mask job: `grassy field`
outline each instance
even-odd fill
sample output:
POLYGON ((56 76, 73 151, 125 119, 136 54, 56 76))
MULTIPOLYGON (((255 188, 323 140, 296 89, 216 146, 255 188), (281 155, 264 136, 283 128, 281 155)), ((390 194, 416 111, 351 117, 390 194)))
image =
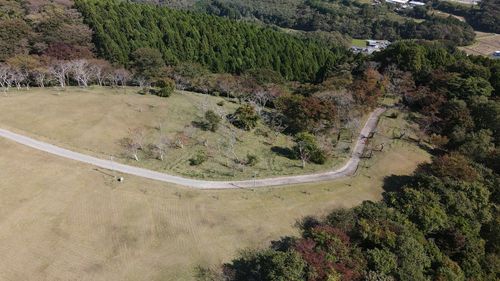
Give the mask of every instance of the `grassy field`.
POLYGON ((245 159, 247 154, 255 154, 260 161, 253 167, 237 166, 230 160, 235 157, 220 148, 227 142, 228 129, 224 126, 215 133, 203 131, 192 125, 192 121, 201 120, 205 108, 223 111, 228 114, 233 112, 239 105, 225 100, 223 107, 217 105, 223 98, 179 91, 168 98, 138 95, 133 88, 123 89, 95 88, 91 89, 70 88, 62 92, 55 89, 40 89, 13 91, 0 95, 0 127, 31 136, 67 148, 107 159, 111 158, 118 161, 151 169, 194 178, 215 179, 235 178, 239 179, 308 173, 315 171, 327 170, 341 165, 349 155, 350 141, 339 142, 333 150, 335 155, 323 165, 311 164, 302 169, 299 160, 291 159, 286 154, 294 144, 290 136, 280 135, 274 140, 272 131, 261 123, 252 133, 236 129, 237 139, 235 153, 241 159, 245 159), (166 136, 173 141, 179 139, 184 140, 185 146, 181 149, 169 149, 165 159, 161 161, 141 154, 139 163, 131 158, 120 143, 122 139, 130 136, 129 129, 144 128, 147 145, 159 138, 158 129, 161 123, 166 136), (199 151, 204 151, 211 157, 200 166, 190 166, 189 161, 199 151))
POLYGON ((462 50, 469 54, 476 55, 480 55, 490 57, 492 57, 493 52, 500 50, 500 34, 490 33, 476 32, 476 43, 470 46, 462 47, 458 48, 462 50))
POLYGON ((353 46, 363 48, 367 47, 367 43, 365 39, 352 39, 351 44, 353 46))
POLYGON ((465 22, 466 21, 464 17, 459 16, 448 13, 441 11, 435 10, 430 14, 433 16, 445 18, 451 17, 450 16, 455 18, 463 22, 465 22))
MULTIPOLYGON (((430 159, 427 154, 412 144, 401 141, 391 141, 383 152, 377 152, 373 158, 365 160, 356 176, 329 183, 313 184, 274 188, 239 190, 198 191, 128 176, 122 185, 115 182, 110 172, 36 151, 0 138, 1 152, 0 159, 0 280, 166 280, 192 280, 196 265, 209 266, 230 260, 241 249, 249 247, 264 247, 272 240, 284 235, 295 235, 294 222, 305 215, 324 214, 334 208, 355 206, 365 200, 380 200, 384 178, 391 175, 405 175, 411 173, 418 163, 430 159)), ((395 120, 383 118, 377 142, 385 142, 389 137, 383 132, 390 132, 395 120)))

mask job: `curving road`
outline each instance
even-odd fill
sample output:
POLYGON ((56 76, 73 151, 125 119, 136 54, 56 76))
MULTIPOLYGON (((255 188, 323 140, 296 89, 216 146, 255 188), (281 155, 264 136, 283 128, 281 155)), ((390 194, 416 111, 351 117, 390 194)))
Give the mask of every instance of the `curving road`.
POLYGON ((102 168, 136 176, 180 185, 200 189, 216 189, 249 188, 285 185, 316 182, 333 180, 354 174, 360 161, 360 157, 364 150, 366 137, 376 128, 380 116, 385 110, 382 108, 378 108, 371 113, 367 121, 361 131, 354 148, 351 157, 342 168, 331 171, 306 175, 289 176, 251 180, 233 181, 213 181, 199 180, 180 177, 137 167, 126 165, 112 161, 101 159, 69 150, 30 138, 4 129, 0 129, 0 136, 13 141, 33 148, 42 151, 62 157, 96 166, 102 168))

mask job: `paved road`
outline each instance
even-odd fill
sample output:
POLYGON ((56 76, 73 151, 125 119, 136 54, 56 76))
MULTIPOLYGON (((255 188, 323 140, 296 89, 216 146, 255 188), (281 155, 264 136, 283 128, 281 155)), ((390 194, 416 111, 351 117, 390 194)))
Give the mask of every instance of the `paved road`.
POLYGON ((127 165, 82 154, 43 142, 18 134, 0 128, 0 136, 21 144, 55 155, 106 169, 137 176, 199 189, 217 189, 248 188, 285 185, 316 182, 333 180, 354 174, 356 170, 365 146, 366 137, 376 128, 379 117, 385 110, 379 107, 371 113, 369 118, 362 129, 356 143, 351 157, 344 166, 338 169, 331 171, 313 174, 260 179, 253 180, 231 181, 208 181, 185 178, 127 165))

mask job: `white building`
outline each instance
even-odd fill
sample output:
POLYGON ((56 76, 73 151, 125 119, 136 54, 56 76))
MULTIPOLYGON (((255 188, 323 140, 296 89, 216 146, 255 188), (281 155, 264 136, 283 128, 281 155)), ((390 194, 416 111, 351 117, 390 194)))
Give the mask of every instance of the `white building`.
POLYGON ((409 1, 410 6, 425 6, 425 3, 418 1, 409 1))
POLYGON ((404 5, 408 4, 409 0, 386 0, 387 3, 402 5, 404 5))

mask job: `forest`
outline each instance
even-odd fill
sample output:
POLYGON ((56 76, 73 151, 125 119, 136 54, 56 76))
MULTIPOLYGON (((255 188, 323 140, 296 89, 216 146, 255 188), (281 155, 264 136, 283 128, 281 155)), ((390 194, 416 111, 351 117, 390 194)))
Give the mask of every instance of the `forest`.
POLYGON ((422 164, 412 176, 393 176, 386 178, 384 196, 382 202, 364 202, 361 206, 350 209, 333 210, 327 217, 305 217, 297 225, 301 233, 300 237, 287 237, 271 242, 270 248, 259 250, 246 250, 231 262, 219 268, 199 268, 198 280, 498 280, 500 264, 499 253, 500 224, 498 207, 500 180, 500 154, 498 148, 500 137, 500 104, 497 97, 500 92, 500 62, 480 57, 467 57, 462 53, 439 44, 427 42, 403 41, 393 45, 373 58, 380 72, 389 80, 387 88, 395 88, 401 99, 400 109, 410 112, 413 119, 428 136, 427 141, 433 144, 433 162, 428 164, 422 164))
POLYGON ((195 14, 147 5, 113 1, 100 1, 78 0, 75 5, 83 15, 87 24, 94 30, 94 42, 98 55, 112 62, 128 65, 131 52, 142 47, 152 47, 159 50, 167 64, 174 64, 187 61, 199 63, 215 72, 241 73, 246 70, 257 68, 275 70, 288 80, 313 81, 327 64, 334 64, 347 56, 347 52, 339 48, 332 49, 322 44, 309 40, 301 40, 289 35, 271 29, 203 14, 195 14))
POLYGON ((0 0, 0 62, 19 54, 28 54, 52 57, 60 59, 89 58, 93 56, 93 45, 91 41, 92 32, 88 26, 83 23, 81 16, 76 10, 71 8, 71 2, 67 3, 62 1, 51 3, 43 3, 43 1, 28 1, 0 0))
POLYGON ((431 3, 433 8, 459 16, 464 17, 469 24, 479 31, 487 32, 500 33, 500 0, 481 0, 477 6, 470 6, 461 4, 457 4, 446 1, 440 1, 432 0, 431 3))
POLYGON ((136 2, 150 2, 164 5, 174 8, 192 10, 235 19, 256 19, 267 24, 271 24, 286 28, 309 31, 321 31, 350 36, 354 38, 367 39, 367 38, 388 40, 411 39, 444 40, 456 45, 469 45, 474 39, 474 32, 469 25, 454 18, 443 18, 431 16, 426 17, 425 21, 417 21, 407 17, 405 13, 401 16, 394 6, 384 4, 376 5, 359 1, 319 0, 294 0, 276 1, 258 0, 254 1, 240 0, 182 0, 176 1, 136 0, 136 2))

